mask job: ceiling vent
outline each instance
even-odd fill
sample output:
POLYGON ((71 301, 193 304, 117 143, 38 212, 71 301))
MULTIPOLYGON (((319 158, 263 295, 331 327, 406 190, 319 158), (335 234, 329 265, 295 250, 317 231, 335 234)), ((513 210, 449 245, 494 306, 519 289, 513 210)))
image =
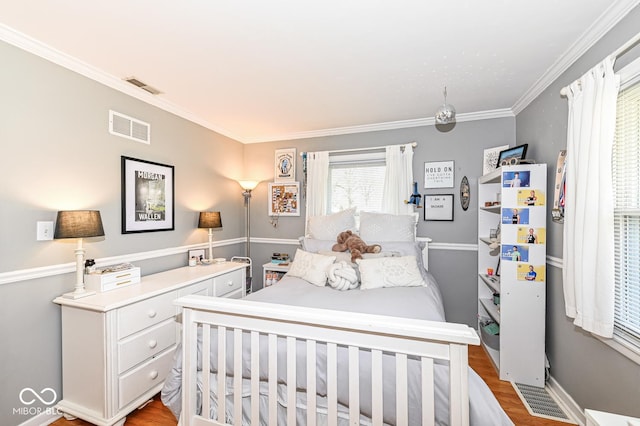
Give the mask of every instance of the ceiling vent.
POLYGON ((144 90, 154 95, 158 95, 162 93, 162 92, 155 88, 151 86, 150 86, 134 77, 128 77, 130 78, 125 78, 124 80, 131 84, 144 90))
POLYGON ((111 134, 123 137, 143 143, 150 144, 150 124, 141 121, 133 118, 112 110, 109 110, 109 131, 111 134))

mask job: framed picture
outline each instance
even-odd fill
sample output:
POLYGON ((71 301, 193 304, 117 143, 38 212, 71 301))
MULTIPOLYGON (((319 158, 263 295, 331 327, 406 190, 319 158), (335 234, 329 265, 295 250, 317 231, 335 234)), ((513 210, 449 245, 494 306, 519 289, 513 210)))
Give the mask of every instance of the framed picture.
POLYGON ((454 187, 454 161, 443 161, 439 162, 425 162, 424 186, 425 189, 436 188, 450 188, 454 187))
POLYGON ((500 167, 504 165, 513 165, 518 164, 518 160, 524 159, 527 151, 528 144, 523 144, 512 148, 508 148, 501 151, 499 155, 498 160, 496 167, 500 167))
POLYGON ((424 220, 429 221, 453 221, 453 204, 454 194, 432 194, 424 196, 424 220))
POLYGON ((122 216, 122 233, 132 233, 174 230, 174 167, 148 161, 122 156, 121 161, 121 170, 122 200, 121 204, 122 216))
POLYGON ((277 183, 269 183, 269 193, 268 212, 269 216, 300 216, 300 209, 299 182, 285 183, 277 183))
POLYGON ((275 151, 275 177, 274 181, 278 183, 281 182, 294 182, 296 173, 296 148, 289 148, 287 149, 280 149, 275 151))
POLYGON ((499 167, 499 162, 498 160, 501 152, 509 148, 509 145, 496 146, 498 147, 489 148, 484 150, 483 161, 483 175, 487 174, 499 167))

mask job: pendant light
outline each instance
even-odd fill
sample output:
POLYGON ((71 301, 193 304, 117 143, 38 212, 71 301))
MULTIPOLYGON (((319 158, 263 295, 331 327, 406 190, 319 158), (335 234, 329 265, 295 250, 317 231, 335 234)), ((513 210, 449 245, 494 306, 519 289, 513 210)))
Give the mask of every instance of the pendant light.
POLYGON ((456 110, 452 105, 447 103, 447 90, 445 85, 444 92, 444 103, 437 111, 435 115, 435 120, 436 124, 449 124, 455 121, 456 110))

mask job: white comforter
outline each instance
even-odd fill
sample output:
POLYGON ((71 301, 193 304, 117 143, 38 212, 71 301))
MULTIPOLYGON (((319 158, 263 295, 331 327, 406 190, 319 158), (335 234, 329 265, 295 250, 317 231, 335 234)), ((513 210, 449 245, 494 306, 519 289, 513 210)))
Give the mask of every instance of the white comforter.
MULTIPOLYGON (((434 280, 430 277, 427 287, 406 287, 365 290, 338 291, 329 287, 318 287, 300 279, 286 276, 277 284, 252 294, 248 298, 256 301, 375 314, 439 321, 445 321, 440 293, 434 280)), ((470 417, 471 425, 513 425, 510 421, 485 383, 473 370, 469 369, 470 417)), ((178 418, 181 411, 181 351, 178 347, 173 367, 162 391, 162 400, 178 418)), ((384 421, 389 424, 394 424, 395 408, 395 360, 390 356, 385 355, 383 360, 384 400, 384 421)), ((436 384, 436 419, 438 425, 446 425, 448 421, 448 366, 441 364, 435 364, 436 384)), ((370 373, 371 358, 369 353, 360 353, 360 385, 361 395, 360 408, 364 418, 371 415, 370 373)), ((409 411, 410 424, 419 424, 420 414, 419 361, 409 359, 409 376, 410 398, 416 402, 409 411)), ((326 363, 326 353, 323 345, 319 345, 317 357, 317 394, 321 397, 325 395, 326 376, 324 370, 326 363)), ((299 358, 296 385, 299 390, 306 389, 305 346, 299 343, 297 354, 299 358)), ((348 377, 348 367, 346 350, 338 349, 338 377, 348 377)), ((341 406, 348 406, 348 382, 338 383, 338 400, 341 406)), ((278 371, 279 383, 286 386, 286 369, 284 357, 279 357, 278 371)), ((243 344, 245 362, 243 376, 249 378, 249 344, 243 344)), ((267 380, 267 356, 261 356, 261 378, 267 380)), ((214 373, 217 363, 217 351, 211 350, 211 369, 214 373)), ((227 371, 232 375, 233 367, 230 358, 227 363, 227 371)), ((215 395, 210 394, 214 402, 212 410, 216 408, 215 395)), ((218 380, 213 373, 212 384, 218 380)), ((217 342, 216 337, 212 336, 211 342, 217 342)))

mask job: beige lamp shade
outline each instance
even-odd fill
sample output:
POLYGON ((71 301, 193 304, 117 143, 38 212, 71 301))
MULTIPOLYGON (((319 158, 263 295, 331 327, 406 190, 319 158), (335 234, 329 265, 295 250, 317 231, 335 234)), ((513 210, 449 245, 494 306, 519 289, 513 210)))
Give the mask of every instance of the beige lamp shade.
POLYGON ((245 180, 239 180, 238 182, 242 188, 246 191, 251 191, 257 187, 257 186, 260 182, 259 181, 245 180))
POLYGON ((220 212, 200 212, 199 219, 198 228, 221 228, 222 226, 221 220, 221 216, 220 212))
POLYGON ((72 211, 58 211, 57 218, 54 234, 55 239, 96 237, 105 235, 101 218, 100 212, 96 210, 76 210, 72 211))

